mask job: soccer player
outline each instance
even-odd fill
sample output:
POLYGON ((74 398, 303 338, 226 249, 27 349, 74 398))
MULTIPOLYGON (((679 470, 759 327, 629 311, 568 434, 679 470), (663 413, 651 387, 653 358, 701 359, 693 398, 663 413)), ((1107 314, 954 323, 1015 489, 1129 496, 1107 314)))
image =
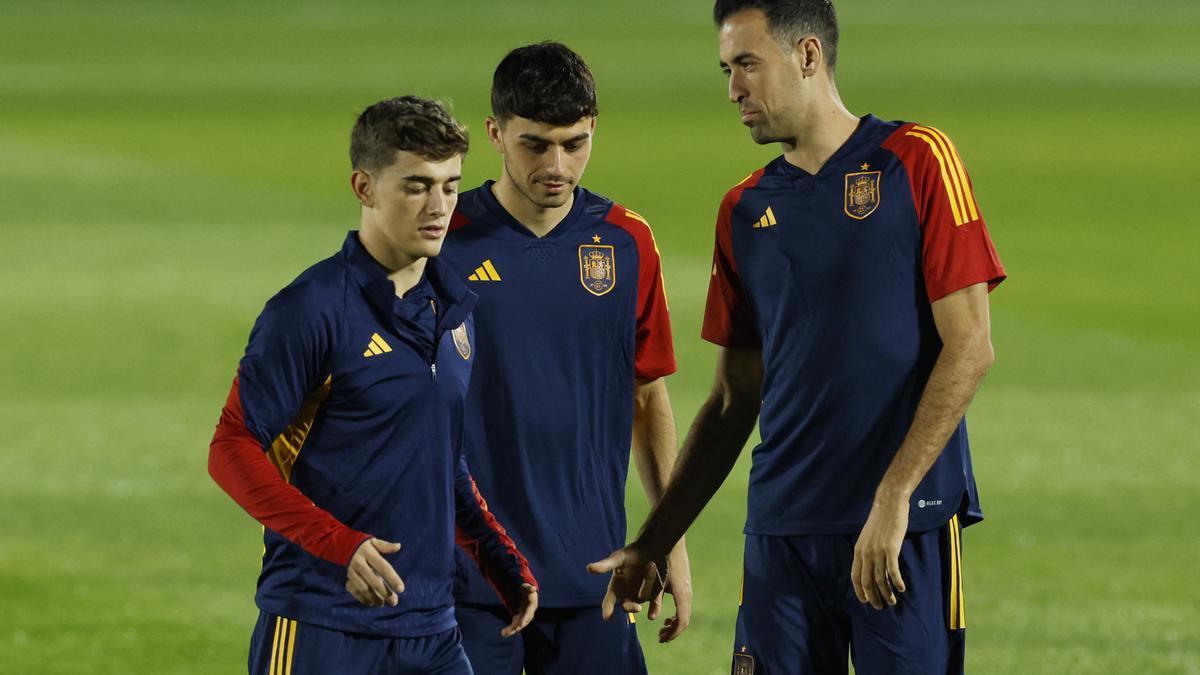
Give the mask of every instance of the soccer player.
POLYGON ((436 259, 456 202, 462 161, 468 145, 465 129, 437 102, 409 96, 374 103, 360 115, 351 135, 351 186, 361 206, 361 229, 349 233, 340 252, 310 267, 266 304, 253 329, 211 445, 208 470, 216 482, 264 527, 264 552, 256 599, 261 614, 251 640, 248 668, 252 675, 303 673, 472 673, 456 629, 452 594, 455 541, 472 556, 512 614, 502 631, 509 636, 527 625, 537 606, 536 583, 521 553, 487 509, 461 455, 463 404, 475 355, 475 336, 470 314, 477 297, 436 259))
MULTIPOLYGON (((579 186, 591 151, 597 110, 593 76, 581 58, 561 43, 541 43, 512 50, 496 68, 491 95, 493 116, 486 119, 487 135, 503 161, 500 177, 462 195, 442 255, 481 297, 475 315, 480 337, 474 377, 468 394, 466 455, 494 513, 507 524, 540 577, 540 610, 520 642, 496 639, 506 616, 481 576, 460 558, 457 612, 468 654, 477 672, 492 673, 645 673, 643 656, 630 615, 606 623, 597 609, 606 592, 605 580, 588 574, 584 565, 625 542, 625 486, 631 448, 650 501, 658 499, 676 457, 676 435, 664 377, 676 369, 658 251, 648 224, 638 213, 579 186)), ((673 573, 668 590, 674 593, 676 614, 658 634, 661 642, 676 638, 689 622, 691 589, 683 542, 672 552, 673 573)), ((661 595, 650 608, 651 619, 660 611, 661 595)))
POLYGON ((760 414, 761 444, 754 449, 745 532, 744 581, 732 662, 734 673, 846 673, 848 650, 858 673, 961 673, 965 622, 961 569, 961 528, 981 519, 963 414, 992 361, 987 293, 1005 278, 960 156, 947 134, 927 125, 853 116, 842 103, 834 80, 838 32, 834 9, 827 0, 717 0, 714 11, 728 91, 755 143, 781 143, 783 154, 729 190, 718 211, 713 267, 702 336, 720 346, 714 389, 692 426, 671 484, 634 542, 592 568, 613 571, 617 594, 628 606, 648 597, 667 552, 724 480, 760 414))

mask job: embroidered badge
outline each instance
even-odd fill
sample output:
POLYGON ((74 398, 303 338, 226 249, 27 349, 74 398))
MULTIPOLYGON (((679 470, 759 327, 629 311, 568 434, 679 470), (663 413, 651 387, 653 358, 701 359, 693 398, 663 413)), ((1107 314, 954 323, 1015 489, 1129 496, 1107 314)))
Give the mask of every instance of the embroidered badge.
POLYGON ((451 331, 454 344, 461 357, 465 360, 469 359, 471 355, 471 347, 465 323, 464 323, 451 331))
POLYGON ((610 245, 579 245, 580 279, 581 283, 587 291, 597 296, 603 296, 614 288, 616 281, 616 273, 614 247, 610 245))
MULTIPOLYGON (((881 200, 880 182, 881 171, 863 171, 845 174, 844 210, 847 215, 855 219, 862 220, 871 215, 877 208, 881 200)), ((869 168, 865 163, 862 168, 869 168)))

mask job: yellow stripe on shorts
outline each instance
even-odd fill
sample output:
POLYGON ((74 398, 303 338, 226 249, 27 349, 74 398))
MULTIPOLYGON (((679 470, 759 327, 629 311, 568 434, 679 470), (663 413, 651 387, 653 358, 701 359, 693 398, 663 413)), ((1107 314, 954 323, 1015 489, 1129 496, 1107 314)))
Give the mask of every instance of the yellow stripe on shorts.
POLYGON ((949 617, 948 626, 950 630, 966 629, 961 557, 961 526, 956 514, 948 524, 949 564, 949 574, 950 578, 949 591, 949 617))
POLYGON ((291 675, 294 657, 295 640, 297 625, 296 621, 280 617, 276 617, 269 675, 291 675))

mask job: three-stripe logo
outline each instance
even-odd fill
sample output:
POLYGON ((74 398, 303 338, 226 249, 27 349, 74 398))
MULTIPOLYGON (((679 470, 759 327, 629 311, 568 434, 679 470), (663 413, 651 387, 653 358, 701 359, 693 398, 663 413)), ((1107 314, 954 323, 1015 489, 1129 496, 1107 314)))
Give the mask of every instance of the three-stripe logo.
POLYGON ((391 352, 392 348, 388 344, 378 333, 373 333, 366 349, 363 353, 363 356, 368 358, 386 353, 391 352))
POLYGON ((469 281, 501 281, 501 277, 490 259, 486 259, 468 278, 469 281))
POLYGON ((756 222, 751 225, 755 229, 761 229, 771 227, 777 225, 777 222, 774 214, 772 208, 768 206, 763 216, 756 222))

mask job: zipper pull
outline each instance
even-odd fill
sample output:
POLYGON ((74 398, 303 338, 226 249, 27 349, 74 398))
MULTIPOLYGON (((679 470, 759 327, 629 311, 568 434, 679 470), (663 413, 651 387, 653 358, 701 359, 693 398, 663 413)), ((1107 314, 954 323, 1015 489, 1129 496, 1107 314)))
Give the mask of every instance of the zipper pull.
POLYGON ((431 363, 431 375, 433 380, 436 381, 437 379, 437 372, 436 363, 431 363))

